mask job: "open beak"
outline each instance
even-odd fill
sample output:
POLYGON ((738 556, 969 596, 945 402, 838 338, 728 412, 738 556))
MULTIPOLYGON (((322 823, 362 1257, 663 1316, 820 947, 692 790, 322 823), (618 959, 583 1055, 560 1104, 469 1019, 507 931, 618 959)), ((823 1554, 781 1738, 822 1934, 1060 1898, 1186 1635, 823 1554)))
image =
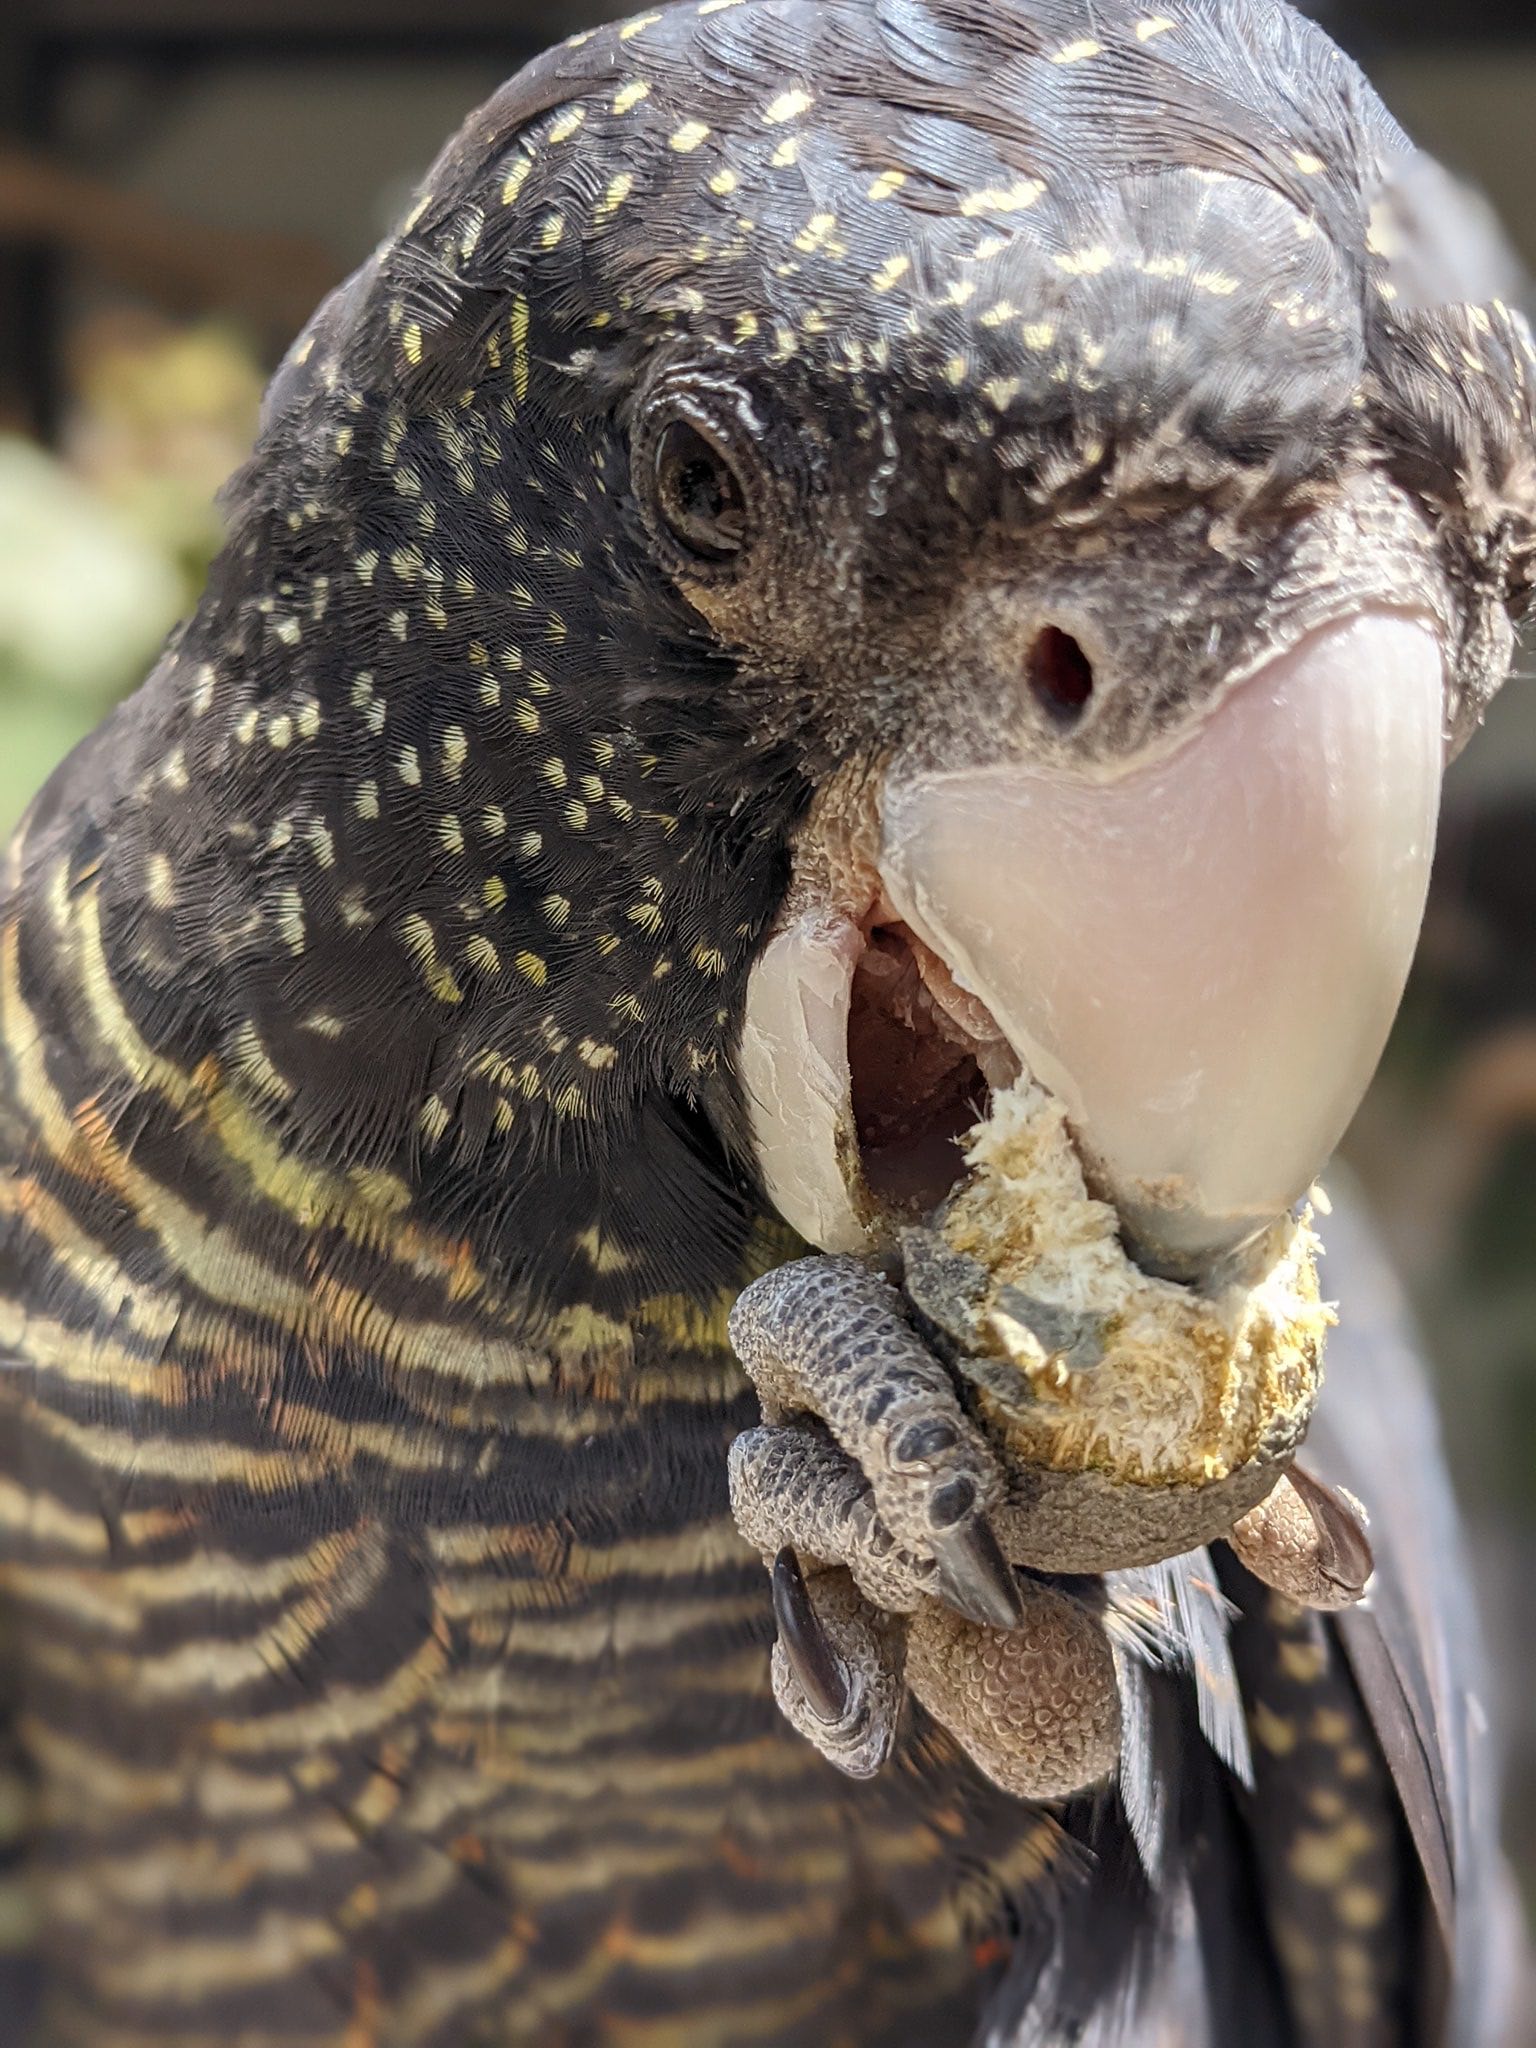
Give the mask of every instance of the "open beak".
MULTIPOLYGON (((877 916, 914 947, 928 1001, 903 1000, 905 1022, 968 1049, 981 1083, 996 1080, 1001 1049, 1063 1102, 1091 1185, 1115 1204, 1137 1258, 1150 1270, 1193 1277, 1264 1230, 1303 1195, 1347 1126, 1378 1062, 1409 971, 1428 887, 1443 769, 1443 663, 1434 631, 1416 618, 1379 609, 1331 623, 1235 685, 1171 752, 1118 773, 1041 772, 1009 760, 951 771, 893 763, 880 795, 873 903, 796 900, 755 971, 741 1056, 768 1188, 789 1221, 828 1250, 864 1249, 877 1218, 854 1099, 881 1083, 850 1068, 849 1031, 864 1044, 856 982, 877 916)), ((934 1055, 914 1066, 954 1092, 956 1067, 934 1055)))

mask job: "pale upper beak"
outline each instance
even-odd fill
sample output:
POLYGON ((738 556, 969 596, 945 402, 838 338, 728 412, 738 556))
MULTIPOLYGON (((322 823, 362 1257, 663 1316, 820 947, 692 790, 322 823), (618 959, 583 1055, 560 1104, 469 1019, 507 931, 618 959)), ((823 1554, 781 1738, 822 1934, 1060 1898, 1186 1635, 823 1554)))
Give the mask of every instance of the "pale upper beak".
MULTIPOLYGON (((879 877, 895 911, 988 1009, 1021 1060, 1065 1105, 1090 1176, 1117 1207, 1140 1258, 1159 1271, 1194 1274, 1256 1234, 1302 1197, 1351 1119, 1382 1052, 1411 963, 1428 888, 1444 762, 1442 654, 1432 628, 1409 615, 1375 609, 1331 624, 1233 686, 1169 753, 1117 773, 1040 772, 1009 760, 954 771, 892 767, 881 798, 879 877)), ((771 944, 753 979, 743 1062, 772 1193, 792 1223, 831 1249, 853 1249, 849 1212, 832 1183, 849 1161, 820 1127, 841 1083, 836 1034, 846 1031, 850 938, 836 921, 800 918, 771 944), (821 1133, 789 1166, 783 1139, 821 1133)))

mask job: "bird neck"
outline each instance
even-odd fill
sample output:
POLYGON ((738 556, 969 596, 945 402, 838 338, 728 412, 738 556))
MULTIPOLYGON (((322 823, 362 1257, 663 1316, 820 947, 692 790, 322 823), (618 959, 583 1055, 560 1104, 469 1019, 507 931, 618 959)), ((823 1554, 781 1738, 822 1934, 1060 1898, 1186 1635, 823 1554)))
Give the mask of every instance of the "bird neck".
POLYGON ((336 569, 265 559, 236 540, 202 607, 138 695, 58 773, 13 847, 3 1035, 34 1050, 12 1073, 12 1104, 34 1149, 106 1148, 88 1163, 142 1221, 179 1203, 182 1270, 233 1260, 226 1224, 251 1248, 286 1243, 297 1268, 322 1255, 349 1286, 410 1286, 444 1300, 478 1300, 491 1320, 583 1355, 618 1330, 716 1328, 722 1301, 762 1259, 760 1202, 730 1155, 729 1027, 755 931, 772 909, 761 859, 748 892, 733 886, 731 859, 682 860, 669 849, 689 821, 666 806, 635 732, 581 723, 550 674, 473 654, 468 629, 416 679, 415 698, 356 656, 358 614, 320 602, 336 569))

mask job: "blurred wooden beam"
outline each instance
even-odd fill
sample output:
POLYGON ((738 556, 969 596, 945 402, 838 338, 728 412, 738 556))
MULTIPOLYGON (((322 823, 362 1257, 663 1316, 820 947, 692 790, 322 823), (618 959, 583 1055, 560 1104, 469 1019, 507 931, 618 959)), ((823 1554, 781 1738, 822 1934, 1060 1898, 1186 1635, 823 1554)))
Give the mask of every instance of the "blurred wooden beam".
MULTIPOLYGON (((343 41, 353 44, 406 43, 435 48, 468 41, 483 47, 539 48, 578 28, 634 10, 599 0, 227 0, 213 7, 208 0, 31 0, 35 31, 66 41, 173 42, 213 46, 282 39, 299 45, 343 41)), ((1344 34, 1398 47, 1406 41, 1449 44, 1498 40, 1536 41, 1536 16, 1528 0, 1332 0, 1314 0, 1309 8, 1344 34)))
POLYGON ((410 44, 420 51, 467 43, 485 47, 540 49, 579 28, 632 10, 594 0, 239 0, 212 8, 207 0, 33 0, 33 33, 63 42, 129 44, 165 42, 209 48, 281 40, 291 48, 341 42, 351 45, 410 44))
POLYGON ((267 348, 281 348, 305 322, 316 303, 339 281, 337 257, 322 244, 297 236, 209 226, 80 172, 46 154, 0 143, 0 241, 43 249, 82 260, 166 310, 181 314, 223 313, 239 317, 258 329, 267 348))

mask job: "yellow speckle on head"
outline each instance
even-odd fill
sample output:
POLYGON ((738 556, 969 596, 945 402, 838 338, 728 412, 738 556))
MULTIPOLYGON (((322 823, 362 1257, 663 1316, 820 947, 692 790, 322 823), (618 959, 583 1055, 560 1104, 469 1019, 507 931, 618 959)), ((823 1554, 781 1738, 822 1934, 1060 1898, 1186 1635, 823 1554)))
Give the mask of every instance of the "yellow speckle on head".
POLYGON ((824 212, 812 216, 805 227, 795 239, 794 246, 803 253, 812 253, 825 244, 835 231, 837 224, 836 214, 824 212))
POLYGON ((551 756, 545 760, 540 769, 541 778, 552 787, 558 790, 564 790, 567 785, 568 776, 564 761, 557 756, 551 756))
POLYGON ((365 893, 360 885, 353 885, 343 891, 339 901, 339 906, 344 923, 351 929, 368 929, 376 922, 375 914, 368 905, 365 893))
POLYGON ((280 751, 286 749, 291 743, 293 736, 293 720, 286 714, 278 714, 269 720, 266 729, 266 735, 269 745, 280 751))
POLYGON ((751 312, 742 312, 735 317, 735 339, 739 342, 746 342, 756 337, 761 329, 758 314, 751 312))
POLYGON ((565 218, 562 212, 553 211, 545 217, 539 232, 540 246, 547 250, 557 246, 563 237, 565 229, 565 218))
POLYGON ((645 80, 633 80, 621 87, 615 96, 612 106, 613 113, 621 115, 628 113, 648 97, 651 88, 645 80))
POLYGON ((480 823, 483 831, 490 837, 499 838, 505 835, 507 828, 506 813, 501 806, 492 804, 486 807, 480 814, 480 823))
POLYGON ((694 947, 691 957, 694 965, 700 972, 713 976, 724 975, 728 963, 724 954, 717 948, 703 944, 694 947))
POLYGON ((380 814, 380 800, 378 783, 370 778, 359 784, 354 799, 354 809, 359 817, 366 820, 376 820, 380 814))
POLYGON ((549 894, 542 899, 540 907, 545 918, 558 929, 563 927, 568 922, 572 907, 569 899, 559 894, 549 894))
POLYGON ((1076 251, 1057 256, 1055 260, 1058 268, 1068 276, 1092 276, 1100 274, 1112 266, 1115 260, 1113 251, 1106 245, 1098 244, 1076 251))
POLYGON ((1068 65, 1091 59, 1102 53, 1103 44, 1092 38, 1082 38, 1067 45, 1053 54, 1050 61, 1058 65, 1068 65))
POLYGON ((1227 297, 1234 296, 1239 289, 1239 280, 1225 273, 1202 271, 1195 273, 1192 281, 1196 288, 1212 296, 1227 297))
POLYGON ((147 884, 149 900, 157 909, 168 910, 174 906, 175 898, 174 874, 171 862, 163 852, 156 852, 150 856, 147 866, 147 884))
POLYGON ((1321 174, 1326 167, 1322 159, 1310 152, 1298 149, 1292 152, 1293 161, 1297 169, 1305 175, 1311 176, 1321 174))
POLYGON ((406 360, 414 366, 420 364, 423 354, 423 332, 419 323, 412 322, 404 328, 401 338, 401 347, 406 360))
POLYGON ((1021 324, 1020 333, 1025 346, 1037 353, 1048 351, 1054 346, 1057 336, 1056 327, 1051 322, 1027 321, 1021 324))
POLYGON ((769 125, 780 125, 804 114, 813 105, 813 95, 803 89, 787 90, 775 98, 763 110, 762 119, 769 125))
POLYGON ((278 931, 290 953, 297 956, 304 952, 306 942, 303 899, 297 887, 286 883, 279 889, 277 897, 276 923, 278 931))
POLYGON ((912 269, 912 258, 905 254, 891 256, 870 278, 871 288, 877 293, 889 292, 912 269))
POLYGON ((664 18, 661 12, 652 12, 626 22, 619 30, 619 38, 626 41, 633 39, 664 18))
POLYGON ((518 852, 523 859, 530 860, 538 858, 543 850, 543 835, 535 829, 521 833, 518 842, 518 852))
POLYGON ((790 167, 798 162, 800 150, 800 137, 791 136, 784 139, 775 149, 769 162, 776 168, 790 167))
POLYGON ((999 377, 988 380, 983 387, 985 395, 997 411, 1003 412, 1013 403, 1021 388, 1021 380, 1013 377, 1003 378, 999 377))
POLYGON ((465 949, 465 956, 469 962, 492 976, 499 975, 502 969, 500 954, 490 939, 481 934, 476 934, 469 939, 465 949))
POLYGON ((217 677, 213 664, 204 663, 199 669, 196 684, 191 697, 190 706, 193 715, 200 718, 210 709, 213 701, 217 677))
POLYGON ((560 144, 570 139, 582 126, 586 117, 585 109, 579 105, 567 109, 550 128, 547 139, 550 144, 560 144))
POLYGON ((985 187, 964 195, 960 202, 960 213, 967 218, 990 213, 1024 211, 1034 206, 1047 189, 1044 182, 1037 178, 1025 177, 1006 187, 985 187))
POLYGON ((624 202, 634 188, 635 180, 633 173, 623 172, 614 177, 609 184, 595 212, 595 219, 608 219, 624 202))
POLYGON ((519 402, 525 401, 528 393, 530 374, 530 363, 528 345, 530 310, 526 297, 518 296, 513 299, 510 320, 514 389, 519 402))
POLYGON ((1144 43, 1178 26, 1174 20, 1164 15, 1158 15, 1143 19, 1136 24, 1135 32, 1139 41, 1144 43))
POLYGON ((321 710, 317 699, 308 698, 301 701, 295 713, 295 725, 298 732, 304 738, 312 738, 318 733, 321 723, 321 710))
POLYGON ((418 1118, 419 1127, 431 1143, 439 1142, 448 1129, 451 1121, 451 1115, 447 1105, 438 1096, 432 1095, 423 1105, 418 1118))
POLYGON ((678 154, 688 154, 697 149, 709 137, 710 129, 706 123, 696 120, 689 120, 682 124, 669 138, 669 148, 678 154))
POLYGON ((443 772, 449 781, 459 781, 468 753, 468 737, 461 726, 449 725, 443 735, 441 749, 443 772))
POLYGON ((334 837, 328 826, 317 819, 308 826, 307 837, 312 853, 320 866, 328 869, 334 866, 336 859, 334 837))
POLYGON ((487 908, 493 911, 499 910, 505 906, 508 896, 506 885, 500 876, 493 876, 486 879, 482 887, 482 898, 487 908))
POLYGON ((465 846, 461 821, 455 814, 449 813, 439 818, 437 825, 437 835, 440 843, 446 851, 456 855, 463 854, 465 846))
POLYGON ((520 152, 508 169, 502 186, 502 202, 507 205, 513 204, 517 198, 532 169, 532 158, 520 152))
POLYGON ((966 382, 971 367, 969 359, 964 354, 957 354, 949 358, 945 365, 944 374, 946 381, 957 389, 966 382))
POLYGON ((739 179, 736 173, 728 167, 722 167, 709 178, 709 190, 720 196, 726 196, 738 189, 739 179))
POLYGON ((893 169, 882 172, 868 188, 866 196, 870 201, 880 202, 892 197, 899 188, 907 182, 908 173, 893 169))
POLYGON ((525 949, 517 954, 515 963, 519 973, 536 986, 542 987, 546 984, 548 977, 547 963, 538 955, 525 949))
POLYGON ((412 786, 420 785, 421 773, 418 751, 414 746, 409 745, 401 748, 396 758, 396 771, 401 781, 412 786))

